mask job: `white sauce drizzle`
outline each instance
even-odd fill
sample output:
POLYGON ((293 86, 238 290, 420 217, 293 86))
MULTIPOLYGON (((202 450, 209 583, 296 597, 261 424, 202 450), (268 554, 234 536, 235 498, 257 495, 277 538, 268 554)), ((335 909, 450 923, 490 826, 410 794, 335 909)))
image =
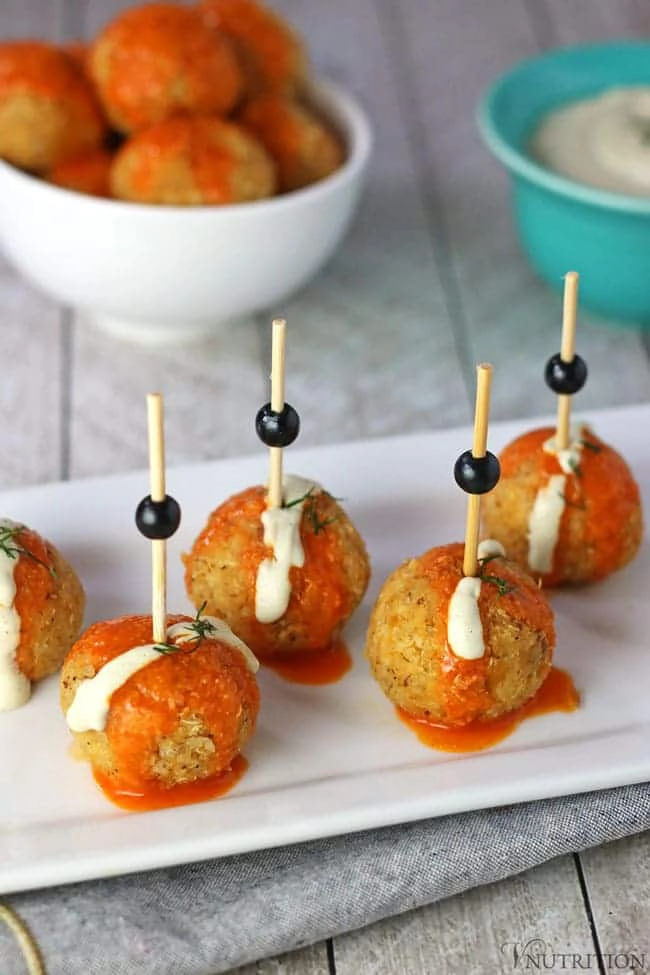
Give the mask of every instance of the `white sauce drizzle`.
MULTIPOLYGON (((105 729, 112 695, 135 673, 150 663, 161 658, 161 653, 152 643, 128 649, 107 663, 92 677, 79 683, 71 706, 67 709, 66 720, 69 728, 74 732, 101 731, 105 729)), ((233 633, 224 621, 211 616, 202 616, 201 621, 210 623, 216 631, 209 636, 228 644, 241 652, 250 671, 254 673, 259 669, 258 661, 247 646, 233 633)), ((167 629, 167 640, 181 645, 196 640, 197 633, 188 622, 175 623, 167 629)))
MULTIPOLYGON (((13 558, 0 549, 0 711, 12 710, 24 705, 31 695, 31 682, 20 670, 17 664, 15 654, 19 643, 21 626, 20 617, 14 605, 16 590, 14 571, 19 557, 13 558)), ((1 519, 0 527, 11 529, 19 527, 16 523, 8 519, 1 519)))
POLYGON ((263 623, 271 623, 282 617, 287 609, 291 594, 289 574, 291 566, 300 567, 304 566, 304 552, 301 541, 300 528, 305 497, 312 491, 320 489, 316 483, 293 475, 286 475, 283 479, 283 507, 264 510, 261 517, 264 530, 264 544, 272 548, 274 556, 264 559, 259 565, 256 580, 255 603, 255 615, 257 620, 263 623))
MULTIPOLYGON (((478 604, 482 584, 480 577, 467 577, 460 578, 449 604, 447 624, 447 643, 450 649, 456 656, 469 660, 480 659, 485 653, 482 624, 478 604)), ((505 550, 497 540, 487 539, 479 544, 477 555, 479 560, 505 556, 505 550)))
POLYGON ((558 450, 555 435, 544 442, 543 447, 544 452, 557 457, 558 462, 562 471, 566 474, 575 473, 579 466, 584 444, 584 438, 585 434, 589 429, 581 425, 571 428, 569 436, 570 440, 569 447, 558 450))
POLYGON ((528 531, 528 564, 530 569, 540 572, 551 572, 554 554, 558 542, 561 518, 565 507, 564 491, 566 480, 566 474, 552 475, 546 485, 538 491, 529 516, 528 531))
POLYGON ((559 537, 561 519, 566 505, 565 492, 567 475, 574 474, 579 469, 580 459, 583 448, 584 427, 580 426, 571 429, 569 447, 558 450, 555 437, 549 438, 543 445, 543 450, 557 458, 562 474, 552 475, 547 483, 538 492, 529 516, 528 529, 528 566, 533 571, 547 573, 552 570, 553 560, 559 537))
POLYGON ((650 195, 650 87, 614 88, 596 97, 575 101, 552 112, 542 121, 531 142, 531 152, 541 162, 555 171, 577 181, 613 192, 644 196, 650 195))

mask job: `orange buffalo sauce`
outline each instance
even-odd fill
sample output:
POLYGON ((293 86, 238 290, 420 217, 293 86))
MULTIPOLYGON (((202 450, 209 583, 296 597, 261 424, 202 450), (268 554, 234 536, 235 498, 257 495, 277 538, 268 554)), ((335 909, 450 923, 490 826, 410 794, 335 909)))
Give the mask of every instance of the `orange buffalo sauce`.
POLYGON ((197 781, 166 788, 153 782, 141 791, 122 789, 116 786, 109 777, 93 769, 94 778, 106 797, 117 806, 126 810, 143 812, 196 803, 221 797, 236 785, 248 768, 248 762, 243 756, 237 755, 227 771, 197 781))
POLYGON ((194 189, 200 192, 203 202, 217 204, 237 202, 236 191, 238 177, 246 166, 245 155, 249 147, 250 137, 236 126, 217 118, 207 117, 176 117, 163 120, 134 135, 125 145, 122 151, 122 158, 128 161, 130 186, 139 199, 146 200, 159 191, 161 175, 169 170, 181 175, 188 190, 194 189))
POLYGON ((198 11, 167 3, 147 3, 124 11, 106 26, 92 46, 89 61, 91 73, 109 115, 120 130, 135 131, 177 114, 223 115, 230 111, 239 96, 242 82, 239 66, 228 44, 207 27, 198 11))
POLYGON ((65 51, 47 42, 26 40, 4 42, 0 47, 0 95, 5 97, 8 91, 28 93, 53 100, 78 103, 85 109, 92 105, 93 116, 99 124, 100 116, 91 93, 79 71, 78 60, 65 51))
POLYGON ((418 737, 423 744, 442 751, 461 753, 479 750, 491 747, 509 736, 523 720, 553 711, 568 712, 574 711, 579 706, 580 698, 570 675, 563 670, 553 667, 545 681, 532 699, 518 709, 494 719, 472 721, 467 724, 454 727, 437 724, 414 718, 400 708, 395 708, 399 717, 418 737))
MULTIPOLYGON (((467 659, 452 651, 447 644, 447 624, 450 601, 462 576, 464 543, 452 543, 427 550, 418 560, 419 569, 438 598, 438 604, 442 610, 429 621, 431 644, 443 648, 435 674, 437 694, 452 727, 465 726, 475 720, 475 716, 486 712, 495 703, 488 681, 488 671, 492 671, 493 679, 502 679, 501 668, 505 665, 492 657, 488 649, 478 659, 467 659)), ((488 560, 481 569, 482 581, 478 601, 485 648, 489 648, 498 638, 493 635, 497 612, 505 614, 517 626, 525 626, 543 635, 548 657, 547 669, 555 642, 555 631, 552 611, 546 598, 529 574, 514 563, 499 557, 488 560), (502 592, 492 579, 497 579, 506 591, 502 592)))
MULTIPOLYGON (((133 673, 112 694, 103 734, 110 746, 114 777, 109 777, 93 768, 95 776, 109 798, 125 808, 152 809, 201 801, 221 794, 233 786, 248 766, 238 754, 242 744, 242 713, 247 711, 249 718, 249 736, 253 732, 259 706, 259 693, 255 679, 240 651, 223 641, 205 636, 196 647, 163 654, 133 673), (158 752, 160 741, 174 734, 183 715, 198 716, 210 735, 214 748, 207 771, 220 770, 188 785, 168 786, 151 781, 151 764, 158 752)), ((64 670, 79 657, 96 674, 105 664, 131 649, 148 645, 152 640, 152 621, 150 616, 131 616, 93 623, 71 649, 64 670)), ((192 620, 184 615, 168 615, 168 626, 192 620)), ((96 735, 92 730, 81 734, 96 735)))
POLYGON ((333 683, 341 679, 350 669, 352 665, 352 658, 343 640, 337 640, 331 646, 319 651, 311 651, 307 653, 287 654, 260 658, 260 662, 286 680, 293 683, 315 686, 333 683))
MULTIPOLYGON (((338 680, 351 666, 350 658, 338 636, 353 608, 353 596, 343 570, 346 540, 337 531, 316 530, 311 522, 319 520, 325 527, 331 514, 331 498, 318 490, 310 500, 312 520, 303 512, 300 534, 306 570, 293 567, 288 571, 291 591, 287 609, 279 619, 272 622, 260 622, 255 615, 255 594, 260 563, 272 554, 272 549, 265 545, 262 516, 266 508, 266 488, 256 485, 232 496, 211 514, 206 525, 195 541, 191 554, 184 557, 186 587, 192 593, 192 577, 195 563, 210 558, 213 552, 232 551, 237 557, 237 588, 242 594, 242 603, 237 609, 237 619, 227 619, 231 626, 262 662, 280 674, 299 683, 320 684, 338 680), (297 650, 283 653, 283 645, 288 629, 297 650)), ((214 603, 207 597, 206 612, 228 617, 223 605, 214 603)))
POLYGON ((35 632, 39 617, 45 610, 54 592, 53 559, 52 553, 44 539, 30 528, 22 527, 15 537, 16 545, 25 550, 17 559, 14 570, 16 593, 14 600, 14 607, 20 618, 20 638, 15 653, 16 662, 21 671, 30 679, 34 679, 34 648, 36 641, 35 632))
POLYGON ((253 0, 203 0, 200 7, 207 24, 229 39, 233 44, 244 72, 249 93, 268 90, 291 93, 300 83, 306 73, 306 54, 300 39, 288 22, 270 8, 253 0))
POLYGON ((545 487, 552 475, 564 474, 566 479, 563 491, 565 503, 560 522, 558 541, 554 552, 552 571, 541 575, 545 585, 554 585, 564 580, 564 565, 567 557, 571 556, 571 539, 578 539, 582 550, 589 553, 590 563, 589 579, 594 580, 603 578, 621 566, 622 531, 640 510, 640 495, 638 487, 624 459, 586 427, 582 426, 578 434, 581 447, 575 471, 564 473, 556 454, 544 450, 544 444, 555 436, 555 428, 549 427, 529 431, 505 447, 500 456, 502 482, 526 469, 539 471, 539 489, 545 487))

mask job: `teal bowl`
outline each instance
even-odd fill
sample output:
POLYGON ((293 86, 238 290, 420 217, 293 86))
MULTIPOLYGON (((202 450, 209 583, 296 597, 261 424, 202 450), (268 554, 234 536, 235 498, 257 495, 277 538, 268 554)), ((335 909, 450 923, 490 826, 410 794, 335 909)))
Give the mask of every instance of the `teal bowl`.
POLYGON ((520 63, 498 78, 484 95, 478 110, 479 128, 488 147, 509 172, 511 179, 513 212, 521 244, 535 271, 556 290, 561 290, 565 273, 570 269, 580 272, 580 306, 623 323, 650 326, 650 199, 600 190, 553 173, 530 157, 525 147, 543 115, 571 101, 592 96, 612 87, 650 85, 650 43, 617 41, 555 50, 520 63))

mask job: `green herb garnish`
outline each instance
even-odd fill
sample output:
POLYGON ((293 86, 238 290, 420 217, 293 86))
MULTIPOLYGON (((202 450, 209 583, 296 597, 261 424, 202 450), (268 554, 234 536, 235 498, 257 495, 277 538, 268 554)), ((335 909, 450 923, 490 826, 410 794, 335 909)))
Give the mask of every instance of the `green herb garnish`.
MULTIPOLYGON (((304 504, 303 510, 306 518, 316 536, 329 525, 334 522, 340 519, 340 515, 336 514, 328 518, 322 519, 319 514, 317 504, 318 494, 314 494, 315 488, 314 484, 308 491, 302 496, 291 501, 282 506, 286 508, 290 508, 302 503, 304 504)), ((321 490, 319 494, 324 495, 332 500, 337 501, 342 500, 332 496, 329 492, 321 490)))
POLYGON ((339 520, 340 515, 336 514, 328 518, 322 519, 319 515, 315 498, 305 505, 305 514, 316 536, 322 530, 335 521, 339 520))
POLYGON ((505 595, 516 590, 516 586, 499 576, 484 572, 486 567, 491 561, 501 556, 495 555, 490 555, 478 560, 480 567, 478 576, 482 581, 496 586, 498 590, 498 597, 505 595))
POLYGON ((26 556, 47 570, 51 575, 55 576, 55 571, 53 567, 35 555, 17 541, 17 536, 21 531, 25 530, 26 526, 19 524, 11 526, 4 524, 0 524, 0 550, 10 559, 17 559, 22 555, 26 556))
POLYGON ((204 639, 208 638, 216 632, 215 624, 209 619, 201 617, 206 607, 207 603, 205 601, 198 610, 196 615, 190 623, 186 624, 186 630, 193 631, 193 635, 185 637, 180 645, 167 643, 154 644, 154 649, 162 654, 167 654, 181 652, 188 653, 192 653, 198 649, 204 639), (189 643, 192 644, 189 648, 184 645, 189 643))
POLYGON ((314 497, 313 492, 316 486, 312 485, 307 492, 303 495, 288 502, 283 502, 283 507, 288 509, 296 506, 314 497))
POLYGON ((498 590, 498 595, 502 596, 514 591, 517 587, 501 577, 495 575, 480 573, 479 576, 482 582, 486 582, 495 585, 498 590))
POLYGON ((585 448, 590 450, 595 453, 599 453, 602 452, 602 446, 585 439, 580 439, 578 442, 585 448))
POLYGON ((578 461, 571 457, 568 461, 568 465, 571 471, 576 477, 581 478, 582 476, 582 470, 578 461))
POLYGON ((161 654, 166 655, 178 652, 181 650, 181 647, 172 644, 162 643, 157 643, 152 647, 161 654))

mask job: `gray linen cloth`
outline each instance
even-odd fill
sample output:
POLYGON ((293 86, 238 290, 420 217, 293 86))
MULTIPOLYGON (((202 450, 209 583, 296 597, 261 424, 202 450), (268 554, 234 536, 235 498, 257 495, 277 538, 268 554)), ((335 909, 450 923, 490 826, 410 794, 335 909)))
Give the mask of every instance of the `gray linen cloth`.
MULTIPOLYGON (((520 872, 559 855, 578 851, 650 828, 650 783, 593 793, 460 814, 179 867, 13 895, 4 899, 23 916, 40 945, 50 975, 209 975, 320 940, 520 872)), ((0 929, 0 972, 4 975, 24 975, 24 967, 10 933, 0 929)))

